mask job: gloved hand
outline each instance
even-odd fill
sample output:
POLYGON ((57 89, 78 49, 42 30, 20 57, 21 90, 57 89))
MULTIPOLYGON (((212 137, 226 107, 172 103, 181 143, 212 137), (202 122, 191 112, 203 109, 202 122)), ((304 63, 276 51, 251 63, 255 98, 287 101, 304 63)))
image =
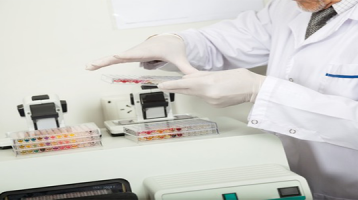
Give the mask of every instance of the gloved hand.
POLYGON ((247 102, 255 102, 257 96, 262 84, 265 80, 265 76, 254 73, 246 69, 236 69, 232 70, 209 72, 203 72, 201 71, 184 76, 183 79, 179 80, 164 82, 158 85, 158 88, 167 92, 197 96, 216 107, 225 107, 247 102))
POLYGON ((115 64, 133 62, 154 62, 159 60, 172 63, 178 67, 184 74, 188 74, 199 71, 191 66, 186 57, 185 45, 183 40, 178 36, 171 34, 166 34, 164 35, 160 35, 152 36, 142 43, 122 53, 115 55, 106 57, 98 60, 87 65, 86 70, 96 70, 100 68, 115 64))

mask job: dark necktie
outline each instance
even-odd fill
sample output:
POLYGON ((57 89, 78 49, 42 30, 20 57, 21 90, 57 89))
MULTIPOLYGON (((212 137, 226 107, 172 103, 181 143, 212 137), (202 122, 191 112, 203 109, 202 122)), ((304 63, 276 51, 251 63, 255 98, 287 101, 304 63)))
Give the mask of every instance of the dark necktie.
POLYGON ((337 14, 337 13, 332 6, 328 8, 314 13, 312 15, 309 23, 307 28, 305 37, 306 39, 325 25, 329 19, 330 19, 337 14))

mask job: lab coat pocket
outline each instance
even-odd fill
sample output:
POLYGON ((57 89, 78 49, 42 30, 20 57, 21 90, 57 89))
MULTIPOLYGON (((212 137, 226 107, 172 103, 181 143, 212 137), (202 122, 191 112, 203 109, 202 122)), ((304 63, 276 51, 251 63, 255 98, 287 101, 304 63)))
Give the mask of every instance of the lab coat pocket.
POLYGON ((348 98, 355 100, 358 100, 358 65, 348 64, 350 65, 344 64, 332 64, 334 65, 329 65, 328 69, 324 75, 323 79, 322 79, 320 88, 319 92, 326 94, 340 96, 348 98))

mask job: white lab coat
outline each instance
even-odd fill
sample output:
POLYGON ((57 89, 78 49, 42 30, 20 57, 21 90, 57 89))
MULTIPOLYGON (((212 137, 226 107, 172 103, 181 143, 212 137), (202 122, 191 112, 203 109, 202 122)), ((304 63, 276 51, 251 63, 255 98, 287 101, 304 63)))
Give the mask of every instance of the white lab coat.
POLYGON ((249 118, 249 126, 265 130, 274 133, 280 137, 284 145, 291 169, 295 172, 302 175, 308 180, 315 199, 358 199, 358 46, 358 5, 333 19, 325 26, 305 41, 305 33, 311 14, 300 10, 296 2, 289 0, 274 0, 265 8, 259 12, 250 11, 240 14, 237 19, 223 22, 198 30, 189 30, 178 33, 186 42, 188 57, 192 65, 203 70, 223 70, 241 67, 248 68, 268 64, 267 78, 261 89, 249 118), (336 75, 344 75, 337 77, 330 77, 336 75))

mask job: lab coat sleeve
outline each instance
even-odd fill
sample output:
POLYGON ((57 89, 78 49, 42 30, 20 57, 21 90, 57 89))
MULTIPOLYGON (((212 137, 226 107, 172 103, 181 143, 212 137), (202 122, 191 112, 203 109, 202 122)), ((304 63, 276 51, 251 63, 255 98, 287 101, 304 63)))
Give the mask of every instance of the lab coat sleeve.
POLYGON ((271 132, 282 134, 294 137, 299 139, 312 141, 323 142, 358 150, 358 102, 344 97, 330 95, 326 95, 294 83, 284 80, 268 76, 264 82, 249 117, 249 126, 265 130, 271 132))
MULTIPOLYGON (((198 30, 194 29, 185 30, 181 32, 173 33, 180 36, 185 41, 187 57, 192 66, 200 70, 209 70, 214 71, 238 68, 250 68, 260 66, 267 64, 271 43, 271 19, 272 11, 275 3, 271 3, 258 12, 254 11, 246 11, 238 15, 236 19, 223 21, 215 24, 198 30)), ((141 63, 141 66, 147 69, 160 69, 172 71, 175 68, 169 63, 162 62, 155 65, 148 63, 141 63)), ((279 1, 271 1, 275 2, 279 1)))
POLYGON ((236 19, 223 21, 199 30, 190 29, 177 34, 185 40, 187 55, 190 63, 199 70, 212 70, 210 71, 224 70, 238 68, 250 68, 260 66, 267 64, 271 43, 271 10, 272 5, 270 4, 258 12, 252 11, 247 11, 240 14, 236 19))

